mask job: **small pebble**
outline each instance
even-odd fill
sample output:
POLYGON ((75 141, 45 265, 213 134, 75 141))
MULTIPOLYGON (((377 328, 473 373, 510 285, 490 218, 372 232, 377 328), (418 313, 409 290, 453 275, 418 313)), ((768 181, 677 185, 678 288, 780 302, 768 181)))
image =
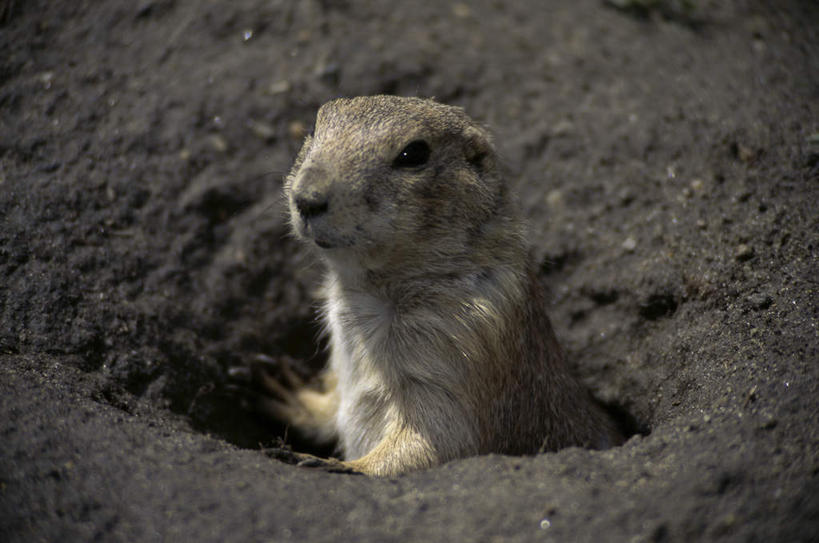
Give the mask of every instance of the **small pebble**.
POLYGON ((772 305, 772 299, 769 295, 762 293, 756 293, 748 297, 748 301, 753 308, 758 310, 762 310, 766 309, 772 305))
POLYGON ((288 92, 291 88, 291 83, 287 80, 283 80, 272 83, 268 86, 267 91, 268 94, 273 95, 282 94, 288 92))
POLYGON ((227 141, 221 135, 217 134, 213 134, 208 137, 208 143, 212 149, 220 153, 227 151, 228 147, 227 141))
POLYGON ((546 201, 549 206, 553 208, 560 206, 563 202, 563 195, 562 191, 558 189, 554 189, 549 192, 546 196, 546 201))
POLYGON ((565 136, 571 134, 574 130, 574 126, 572 122, 568 120, 564 119, 557 122, 552 128, 551 132, 553 136, 565 136))
POLYGON ((54 72, 47 71, 49 72, 44 72, 39 75, 38 78, 40 82, 44 87, 46 89, 50 89, 55 76, 54 72))
POLYGON ((621 246, 625 250, 629 252, 631 252, 635 250, 637 245, 637 243, 636 239, 630 236, 624 240, 621 246))
POLYGON ((735 258, 739 261, 746 261, 750 259, 754 256, 754 252, 753 248, 744 243, 737 246, 735 253, 735 258))
POLYGON ((452 11, 455 17, 462 19, 467 18, 471 15, 471 10, 469 6, 464 3, 457 3, 452 6, 452 11))
POLYGON ((752 161, 756 157, 756 152, 751 148, 744 145, 740 143, 736 143, 736 154, 739 159, 743 162, 747 163, 752 161))
POLYGON ((266 140, 272 140, 275 136, 275 128, 268 124, 258 121, 252 120, 248 120, 248 126, 255 135, 261 139, 266 140))
POLYGON ((759 425, 759 428, 765 430, 769 430, 773 429, 777 426, 778 422, 776 418, 771 415, 768 415, 763 419, 759 425))

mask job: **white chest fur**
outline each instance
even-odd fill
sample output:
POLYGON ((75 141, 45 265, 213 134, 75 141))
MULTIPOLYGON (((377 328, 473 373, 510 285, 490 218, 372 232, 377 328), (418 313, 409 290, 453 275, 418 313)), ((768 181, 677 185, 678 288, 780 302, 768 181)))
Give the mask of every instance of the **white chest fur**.
POLYGON ((331 290, 326 309, 326 318, 331 340, 330 366, 338 378, 339 406, 336 418, 336 427, 345 458, 350 459, 359 458, 371 450, 383 437, 395 407, 384 381, 381 365, 386 354, 394 311, 390 303, 363 292, 341 292, 331 290))
POLYGON ((486 371, 492 361, 504 359, 496 349, 503 334, 502 320, 510 318, 497 310, 499 304, 486 296, 507 300, 515 298, 501 291, 493 279, 481 279, 476 275, 463 277, 461 284, 445 289, 431 287, 413 289, 405 285, 403 306, 395 306, 386 296, 380 297, 371 290, 342 288, 338 281, 327 281, 325 316, 331 337, 331 368, 336 374, 339 406, 336 416, 336 430, 345 459, 355 459, 369 452, 392 432, 416 425, 421 421, 426 430, 445 437, 436 446, 443 455, 456 456, 463 451, 476 451, 480 440, 476 410, 482 408, 474 393, 486 380, 486 371))

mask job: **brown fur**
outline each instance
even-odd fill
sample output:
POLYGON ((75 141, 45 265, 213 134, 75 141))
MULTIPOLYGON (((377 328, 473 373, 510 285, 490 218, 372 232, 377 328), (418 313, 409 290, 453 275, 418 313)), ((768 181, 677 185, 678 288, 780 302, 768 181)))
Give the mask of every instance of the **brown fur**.
POLYGON ((324 287, 325 319, 330 339, 330 362, 319 387, 271 385, 281 401, 275 403, 276 414, 321 440, 337 439, 347 467, 372 475, 392 475, 432 466, 457 458, 484 453, 527 454, 569 446, 606 447, 622 441, 614 426, 567 369, 544 308, 541 291, 529 260, 522 224, 498 169, 490 136, 459 109, 423 99, 377 96, 335 100, 319 109, 314 136, 307 138, 285 185, 295 235, 316 246, 328 269, 324 287), (411 141, 425 140, 430 151, 427 162, 407 167, 394 162, 411 141))

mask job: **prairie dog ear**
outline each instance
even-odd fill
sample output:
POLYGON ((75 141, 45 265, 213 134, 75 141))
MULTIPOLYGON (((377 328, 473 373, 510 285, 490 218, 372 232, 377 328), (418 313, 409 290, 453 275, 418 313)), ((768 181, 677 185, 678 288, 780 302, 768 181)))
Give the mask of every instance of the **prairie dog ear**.
POLYGON ((475 126, 468 126, 464 132, 464 153, 467 161, 479 170, 486 170, 492 166, 495 151, 490 136, 487 131, 475 126))

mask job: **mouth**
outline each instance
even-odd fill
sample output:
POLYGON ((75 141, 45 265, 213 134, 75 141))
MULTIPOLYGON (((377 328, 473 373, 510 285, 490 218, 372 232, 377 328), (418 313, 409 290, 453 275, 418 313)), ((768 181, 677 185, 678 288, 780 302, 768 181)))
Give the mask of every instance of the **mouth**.
POLYGON ((339 236, 334 231, 326 232, 324 228, 317 228, 318 225, 311 221, 305 221, 300 229, 300 236, 306 241, 311 241, 319 248, 323 250, 336 249, 349 247, 353 245, 350 239, 343 235, 339 236))

